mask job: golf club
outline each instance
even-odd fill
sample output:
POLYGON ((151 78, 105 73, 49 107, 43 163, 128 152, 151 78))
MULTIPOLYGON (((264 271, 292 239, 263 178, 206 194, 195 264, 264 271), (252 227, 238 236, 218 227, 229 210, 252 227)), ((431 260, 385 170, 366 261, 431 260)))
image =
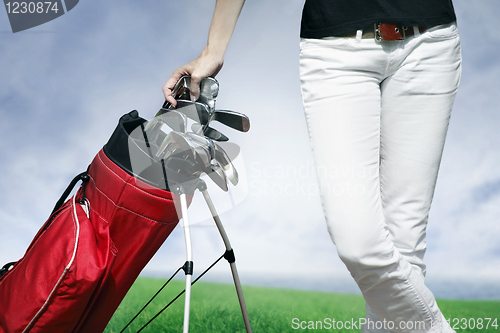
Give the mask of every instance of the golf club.
POLYGON ((238 184, 238 174, 226 152, 218 145, 214 143, 215 147, 215 158, 216 160, 220 165, 223 169, 225 174, 231 183, 235 186, 238 184))
POLYGON ((242 132, 247 132, 250 128, 250 123, 249 118, 245 115, 241 113, 229 110, 215 110, 212 114, 212 116, 208 122, 206 126, 213 120, 215 120, 227 126, 242 132))
POLYGON ((191 139, 194 144, 200 145, 207 148, 210 153, 210 159, 216 158, 215 157, 215 144, 212 140, 212 139, 193 133, 186 133, 186 136, 191 139))
POLYGON ((172 130, 177 132, 186 133, 187 129, 187 123, 188 125, 187 117, 185 114, 176 110, 170 110, 170 111, 161 115, 160 117, 163 122, 164 123, 169 126, 172 130))
POLYGON ((217 186, 218 185, 223 191, 227 192, 228 190, 227 181, 227 177, 225 173, 223 168, 220 166, 219 162, 215 160, 215 161, 212 162, 211 169, 212 172, 208 172, 207 174, 217 186))
POLYGON ((198 123, 193 123, 191 127, 192 131, 199 134, 203 131, 203 134, 207 137, 213 140, 220 141, 227 141, 230 139, 229 138, 217 130, 213 128, 208 126, 208 125, 204 127, 204 126, 198 123))
MULTIPOLYGON (((208 77, 203 79, 200 83, 200 95, 196 102, 199 102, 205 104, 213 111, 215 108, 215 101, 218 95, 219 87, 217 80, 211 77, 208 77)), ((191 100, 190 88, 191 82, 191 77, 186 75, 181 77, 177 83, 172 91, 172 96, 177 100, 191 100)), ((169 102, 165 101, 163 105, 163 109, 168 109, 172 106, 169 102)))
POLYGON ((193 147, 189 143, 184 136, 180 133, 172 131, 168 134, 163 141, 160 146, 155 156, 159 159, 166 159, 174 152, 178 150, 188 153, 190 158, 194 159, 196 153, 193 147))

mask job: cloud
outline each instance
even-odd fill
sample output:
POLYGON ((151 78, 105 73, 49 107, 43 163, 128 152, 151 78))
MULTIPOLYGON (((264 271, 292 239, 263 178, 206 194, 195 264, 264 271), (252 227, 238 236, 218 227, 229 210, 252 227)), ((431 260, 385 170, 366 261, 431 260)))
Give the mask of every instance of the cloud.
POLYGON ((490 181, 483 184, 479 187, 473 190, 472 197, 472 201, 476 204, 480 205, 481 204, 486 203, 494 199, 496 196, 500 195, 500 180, 493 180, 495 181, 490 181))
MULTIPOLYGON (((0 162, 0 263, 15 260, 21 256, 71 178, 84 169, 108 139, 121 115, 136 108, 144 118, 152 117, 163 101, 161 87, 174 69, 197 56, 204 46, 213 8, 213 1, 200 0, 189 2, 155 2, 154 6, 135 1, 93 3, 83 0, 71 12, 28 33, 2 34, 0 45, 0 112, 1 120, 0 162)), ((249 193, 244 202, 221 215, 235 250, 239 268, 250 276, 253 283, 266 280, 265 276, 287 273, 301 281, 315 272, 350 282, 349 274, 337 256, 324 222, 301 102, 298 72, 298 45, 302 1, 288 1, 285 7, 281 2, 259 0, 246 3, 227 53, 223 70, 218 76, 221 89, 217 107, 246 113, 251 119, 250 133, 241 133, 218 127, 243 149, 249 193)), ((461 85, 454 108, 429 224, 427 261, 430 281, 442 275, 443 279, 461 276, 488 278, 500 276, 498 240, 500 159, 498 132, 500 120, 496 87, 500 86, 500 64, 496 31, 500 6, 494 2, 471 2, 455 0, 462 43, 464 67, 461 85)), ((193 227, 194 256, 200 269, 222 253, 223 247, 217 231, 209 219, 193 227)), ((183 231, 178 227, 146 269, 164 274, 184 263, 183 231)), ((215 272, 227 273, 227 267, 219 266, 215 272)), ((0 30, 8 30, 2 20, 0 30)))

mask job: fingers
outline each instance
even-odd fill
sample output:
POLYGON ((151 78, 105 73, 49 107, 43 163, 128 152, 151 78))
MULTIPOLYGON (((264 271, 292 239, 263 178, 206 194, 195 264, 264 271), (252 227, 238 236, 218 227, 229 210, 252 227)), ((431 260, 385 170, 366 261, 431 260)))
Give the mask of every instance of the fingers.
POLYGON ((200 93, 200 85, 201 81, 206 77, 204 76, 191 75, 191 82, 190 89, 191 101, 195 101, 198 100, 200 93))
POLYGON ((162 89, 165 97, 166 101, 174 106, 176 106, 177 103, 175 99, 172 94, 172 88, 168 87, 167 88, 167 84, 165 84, 162 89))
POLYGON ((216 61, 210 60, 212 61, 200 61, 201 65, 197 67, 195 71, 192 72, 191 77, 191 84, 190 88, 191 92, 191 100, 194 101, 198 100, 200 93, 200 84, 202 80, 208 77, 215 77, 222 68, 223 62, 221 61, 216 61))
POLYGON ((179 80, 184 75, 191 75, 190 93, 192 102, 198 100, 200 93, 200 84, 203 79, 209 76, 213 77, 221 70, 223 63, 223 58, 217 58, 203 53, 198 58, 183 66, 176 69, 162 88, 164 95, 167 101, 175 107, 177 104, 172 91, 179 80))
POLYGON ((175 84, 177 81, 174 76, 175 75, 172 75, 162 88, 166 101, 173 105, 174 106, 176 106, 177 103, 173 95, 172 89, 174 88, 175 84))
POLYGON ((179 80, 184 74, 185 76, 185 72, 182 68, 182 67, 175 70, 162 88, 166 101, 174 106, 178 105, 173 95, 173 90, 175 86, 179 80))

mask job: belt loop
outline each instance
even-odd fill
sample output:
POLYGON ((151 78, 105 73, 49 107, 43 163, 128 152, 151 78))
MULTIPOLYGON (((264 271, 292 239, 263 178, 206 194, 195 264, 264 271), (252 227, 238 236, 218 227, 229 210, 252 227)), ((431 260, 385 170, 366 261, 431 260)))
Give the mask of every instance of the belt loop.
POLYGON ((414 37, 418 37, 422 35, 421 34, 418 26, 413 26, 414 36, 414 37))
POLYGON ((356 35, 356 41, 361 41, 362 37, 363 31, 364 30, 361 29, 357 30, 356 35))

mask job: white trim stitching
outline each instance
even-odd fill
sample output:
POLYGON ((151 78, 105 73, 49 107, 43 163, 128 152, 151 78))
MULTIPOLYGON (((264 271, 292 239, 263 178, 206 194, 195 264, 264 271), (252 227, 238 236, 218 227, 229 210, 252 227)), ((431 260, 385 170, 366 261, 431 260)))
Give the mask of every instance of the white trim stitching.
POLYGON ((75 196, 73 196, 72 204, 73 206, 73 214, 74 218, 73 220, 76 226, 75 241, 73 252, 72 256, 69 262, 66 266, 63 272, 42 306, 22 332, 28 332, 31 328, 31 327, 38 318, 42 311, 47 307, 49 302, 52 298, 53 295, 73 263, 76 255, 78 244, 80 230, 79 221, 77 215, 75 201, 75 196))

